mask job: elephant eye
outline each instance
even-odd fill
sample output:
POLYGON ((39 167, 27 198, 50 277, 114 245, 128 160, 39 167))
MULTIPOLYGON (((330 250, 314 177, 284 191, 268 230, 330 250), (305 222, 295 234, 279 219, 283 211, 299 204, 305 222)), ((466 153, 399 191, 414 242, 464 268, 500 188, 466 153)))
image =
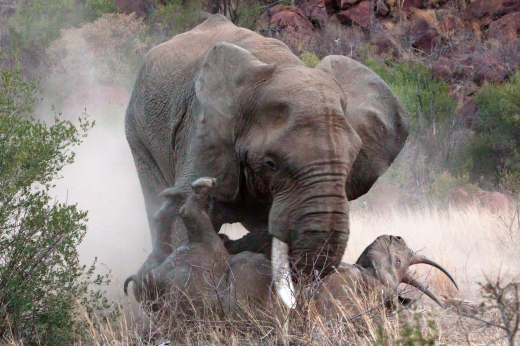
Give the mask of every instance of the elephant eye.
POLYGON ((398 266, 401 265, 401 261, 398 257, 396 260, 396 263, 398 266))
POLYGON ((279 168, 277 166, 273 159, 269 158, 266 158, 264 161, 264 165, 268 167, 270 170, 275 171, 279 168))

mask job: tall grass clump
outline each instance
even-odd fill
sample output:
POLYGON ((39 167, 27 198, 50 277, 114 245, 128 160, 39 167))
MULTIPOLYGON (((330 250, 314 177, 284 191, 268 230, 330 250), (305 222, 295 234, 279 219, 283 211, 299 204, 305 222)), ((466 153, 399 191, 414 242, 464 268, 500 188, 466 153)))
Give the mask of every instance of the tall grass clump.
POLYGON ((13 70, 0 70, 0 278, 0 341, 32 345, 67 345, 86 337, 84 320, 78 318, 78 306, 82 306, 91 316, 97 311, 107 312, 110 305, 103 296, 100 286, 107 283, 106 277, 94 275, 95 265, 85 266, 80 263, 77 248, 86 233, 87 212, 79 210, 76 206, 55 200, 50 194, 54 179, 59 179, 62 168, 74 161, 74 153, 69 150, 80 143, 92 124, 84 118, 80 120, 78 129, 70 122, 57 117, 51 126, 32 118, 31 113, 39 92, 36 82, 23 81, 21 67, 13 70))

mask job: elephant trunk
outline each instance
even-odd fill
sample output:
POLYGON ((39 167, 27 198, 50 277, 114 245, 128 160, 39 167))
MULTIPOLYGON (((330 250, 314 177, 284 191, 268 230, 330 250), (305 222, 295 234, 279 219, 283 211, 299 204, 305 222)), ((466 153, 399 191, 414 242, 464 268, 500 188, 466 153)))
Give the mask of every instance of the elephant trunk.
POLYGON ((294 269, 316 277, 323 277, 331 272, 334 266, 339 266, 346 247, 349 233, 348 203, 345 191, 345 176, 338 175, 329 177, 322 177, 318 180, 311 183, 299 184, 309 188, 302 188, 296 193, 275 196, 269 218, 269 231, 275 238, 289 245, 289 253, 294 269))

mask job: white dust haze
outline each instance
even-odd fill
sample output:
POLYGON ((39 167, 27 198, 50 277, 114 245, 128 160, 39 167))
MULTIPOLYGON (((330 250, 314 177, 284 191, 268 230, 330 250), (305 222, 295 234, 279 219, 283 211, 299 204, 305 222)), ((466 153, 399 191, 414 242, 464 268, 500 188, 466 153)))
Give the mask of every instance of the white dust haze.
POLYGON ((124 115, 129 98, 129 92, 119 87, 96 86, 76 93, 65 100, 59 109, 65 118, 73 119, 79 117, 85 109, 90 116, 90 120, 95 120, 96 124, 80 146, 72 148, 76 155, 74 163, 64 168, 62 172, 64 178, 57 180, 53 193, 59 201, 66 201, 70 204, 77 203, 81 210, 88 210, 88 231, 79 249, 81 262, 88 265, 97 257, 99 274, 112 270, 111 296, 116 297, 122 295, 122 284, 127 276, 134 274, 147 257, 151 249, 150 233, 147 221, 142 193, 131 153, 125 137, 124 128, 124 115))

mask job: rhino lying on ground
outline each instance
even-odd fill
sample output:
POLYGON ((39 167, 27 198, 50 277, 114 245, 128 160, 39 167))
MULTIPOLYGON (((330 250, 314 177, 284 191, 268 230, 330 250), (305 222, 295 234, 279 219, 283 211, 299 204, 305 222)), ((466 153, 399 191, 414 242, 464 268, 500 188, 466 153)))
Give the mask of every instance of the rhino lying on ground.
MULTIPOLYGON (((124 283, 124 291, 126 295, 129 282, 134 280, 134 294, 137 300, 150 305, 153 310, 160 309, 160 300, 175 299, 182 313, 192 316, 207 311, 225 314, 245 306, 256 308, 271 306, 286 295, 284 303, 293 307, 296 303, 297 292, 309 292, 309 287, 313 287, 310 298, 322 315, 337 314, 340 310, 355 313, 359 312, 359 300, 369 296, 371 292, 375 292, 379 301, 384 303, 386 307, 394 307, 395 298, 404 305, 410 303, 410 299, 399 297, 396 293, 397 286, 402 283, 416 287, 442 307, 442 304, 435 294, 429 290, 425 284, 415 279, 408 271, 409 266, 421 263, 428 264, 439 269, 457 286, 451 275, 437 263, 409 249, 404 240, 400 236, 382 235, 366 248, 354 265, 342 262, 332 273, 310 285, 304 279, 296 284, 299 289, 295 291, 292 282, 285 282, 285 287, 273 287, 278 291, 278 295, 272 295, 273 274, 285 272, 275 269, 264 254, 246 251, 236 255, 230 255, 226 249, 222 239, 215 231, 208 215, 209 193, 215 184, 215 178, 200 178, 192 184, 193 190, 180 210, 182 220, 188 231, 188 242, 174 251, 162 264, 146 274, 130 276, 124 283)), ((167 189, 161 194, 167 199, 174 200, 186 198, 184 193, 179 193, 174 189, 167 189)))

